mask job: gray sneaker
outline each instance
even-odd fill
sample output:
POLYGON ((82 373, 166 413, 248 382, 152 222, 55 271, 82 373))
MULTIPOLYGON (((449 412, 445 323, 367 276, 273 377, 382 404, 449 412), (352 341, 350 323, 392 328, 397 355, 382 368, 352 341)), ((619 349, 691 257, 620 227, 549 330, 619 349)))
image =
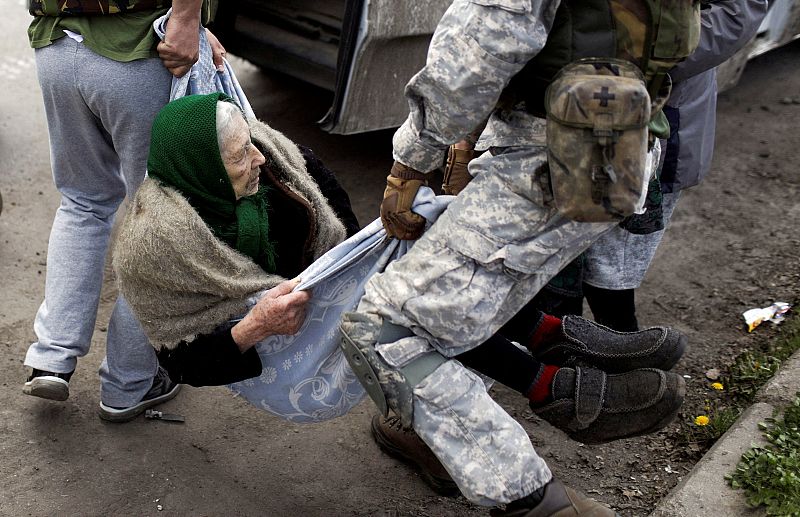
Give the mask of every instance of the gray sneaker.
POLYGON ((640 369, 620 374, 608 374, 598 369, 578 367, 574 369, 560 368, 553 379, 551 390, 553 401, 543 406, 530 405, 535 414, 563 431, 574 440, 589 444, 603 443, 619 439, 652 433, 669 424, 676 416, 685 396, 685 381, 680 375, 655 369, 640 369))
POLYGON ((69 395, 69 381, 74 372, 70 372, 65 374, 33 369, 30 376, 23 386, 23 393, 29 395, 56 401, 63 401, 68 399, 69 395))
POLYGON ((99 417, 103 420, 117 423, 128 422, 144 412, 145 410, 174 398, 180 391, 181 385, 172 381, 164 368, 159 367, 158 371, 153 381, 153 385, 141 401, 135 405, 125 408, 113 407, 100 403, 99 417))
POLYGON ((540 345, 534 352, 537 359, 548 364, 572 367, 582 365, 598 368, 609 373, 619 373, 642 368, 655 368, 666 371, 672 368, 682 356, 687 346, 687 337, 677 330, 667 327, 653 327, 635 332, 619 332, 582 317, 567 315, 562 320, 562 333, 564 338, 557 342, 540 345))

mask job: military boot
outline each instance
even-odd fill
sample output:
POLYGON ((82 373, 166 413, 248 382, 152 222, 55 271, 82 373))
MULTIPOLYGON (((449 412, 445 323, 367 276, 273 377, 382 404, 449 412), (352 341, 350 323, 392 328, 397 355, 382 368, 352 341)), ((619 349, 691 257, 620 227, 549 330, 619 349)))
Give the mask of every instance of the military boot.
POLYGON ((413 390, 415 386, 448 360, 433 349, 421 353, 417 353, 402 366, 394 366, 388 363, 376 349, 378 345, 392 343, 414 336, 410 330, 392 323, 375 314, 352 312, 343 313, 340 329, 342 337, 340 347, 346 360, 366 391, 383 415, 388 415, 389 408, 399 417, 404 427, 410 429, 413 425, 413 390))
POLYGON ((518 501, 510 503, 505 510, 491 510, 491 516, 495 517, 618 517, 618 514, 606 506, 589 498, 570 488, 565 486, 558 479, 553 479, 541 489, 541 496, 536 503, 529 502, 530 496, 518 501))
POLYGON ((560 368, 554 377, 551 386, 552 401, 543 405, 531 404, 531 409, 541 418, 563 431, 574 440, 589 444, 596 444, 655 432, 667 425, 675 418, 685 396, 685 381, 680 375, 655 369, 640 369, 620 374, 609 374, 593 368, 578 367, 574 368, 560 368))
POLYGON ((421 438, 412 430, 404 429, 399 418, 392 416, 386 418, 380 415, 374 415, 371 424, 371 432, 375 441, 383 452, 410 465, 418 470, 423 480, 438 494, 449 497, 454 497, 460 494, 457 486, 433 452, 421 438))
POLYGON ((642 368, 656 368, 660 370, 670 370, 684 354, 688 341, 685 335, 678 331, 667 327, 653 327, 635 332, 619 332, 579 316, 566 315, 562 320, 560 339, 538 345, 533 351, 534 357, 547 364, 570 367, 580 365, 592 366, 609 373, 619 373, 642 368))

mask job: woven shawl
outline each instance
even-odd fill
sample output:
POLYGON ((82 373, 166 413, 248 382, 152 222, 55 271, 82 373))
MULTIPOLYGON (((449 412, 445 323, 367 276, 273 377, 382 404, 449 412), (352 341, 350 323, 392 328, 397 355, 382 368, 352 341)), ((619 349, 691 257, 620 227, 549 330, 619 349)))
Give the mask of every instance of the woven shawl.
MULTIPOLYGON (((267 274, 249 258, 217 239, 185 198, 174 189, 161 185, 155 180, 146 178, 128 209, 113 249, 113 263, 120 291, 132 308, 153 346, 173 348, 181 341, 191 341, 199 334, 209 333, 221 324, 245 313, 253 297, 285 280, 277 275, 267 274)), ((312 249, 315 260, 346 237, 344 227, 305 168, 305 161, 297 146, 282 134, 259 121, 251 121, 251 131, 254 143, 272 158, 271 169, 276 178, 306 202, 312 209, 313 228, 312 249)), ((291 221, 281 221, 279 215, 270 224, 291 224, 291 221)))

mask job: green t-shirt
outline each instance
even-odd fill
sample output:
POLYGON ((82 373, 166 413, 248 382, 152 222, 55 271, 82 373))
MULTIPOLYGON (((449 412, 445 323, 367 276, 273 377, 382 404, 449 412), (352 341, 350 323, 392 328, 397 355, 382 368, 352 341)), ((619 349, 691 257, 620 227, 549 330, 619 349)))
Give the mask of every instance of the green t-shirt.
POLYGON ((28 29, 30 44, 34 49, 46 46, 66 35, 63 28, 82 35, 84 45, 98 54, 116 61, 126 62, 138 59, 158 57, 156 49, 158 39, 152 27, 152 23, 167 12, 166 8, 156 10, 122 14, 86 16, 35 16, 28 29))

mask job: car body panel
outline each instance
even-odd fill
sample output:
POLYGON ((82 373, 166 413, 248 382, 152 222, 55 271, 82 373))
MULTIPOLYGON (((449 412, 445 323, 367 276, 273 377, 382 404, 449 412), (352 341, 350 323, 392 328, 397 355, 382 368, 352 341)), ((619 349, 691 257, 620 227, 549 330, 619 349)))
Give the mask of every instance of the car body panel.
MULTIPOLYGON (((408 107, 403 94, 405 84, 424 64, 427 49, 435 27, 452 0, 431 0, 424 2, 409 0, 271 0, 231 0, 220 3, 214 28, 229 51, 260 66, 293 76, 333 92, 332 106, 320 122, 324 130, 338 134, 352 134, 400 126, 407 115, 408 107)), ((755 39, 718 69, 718 86, 722 91, 736 84, 748 60, 800 37, 800 0, 773 0, 755 39)))

